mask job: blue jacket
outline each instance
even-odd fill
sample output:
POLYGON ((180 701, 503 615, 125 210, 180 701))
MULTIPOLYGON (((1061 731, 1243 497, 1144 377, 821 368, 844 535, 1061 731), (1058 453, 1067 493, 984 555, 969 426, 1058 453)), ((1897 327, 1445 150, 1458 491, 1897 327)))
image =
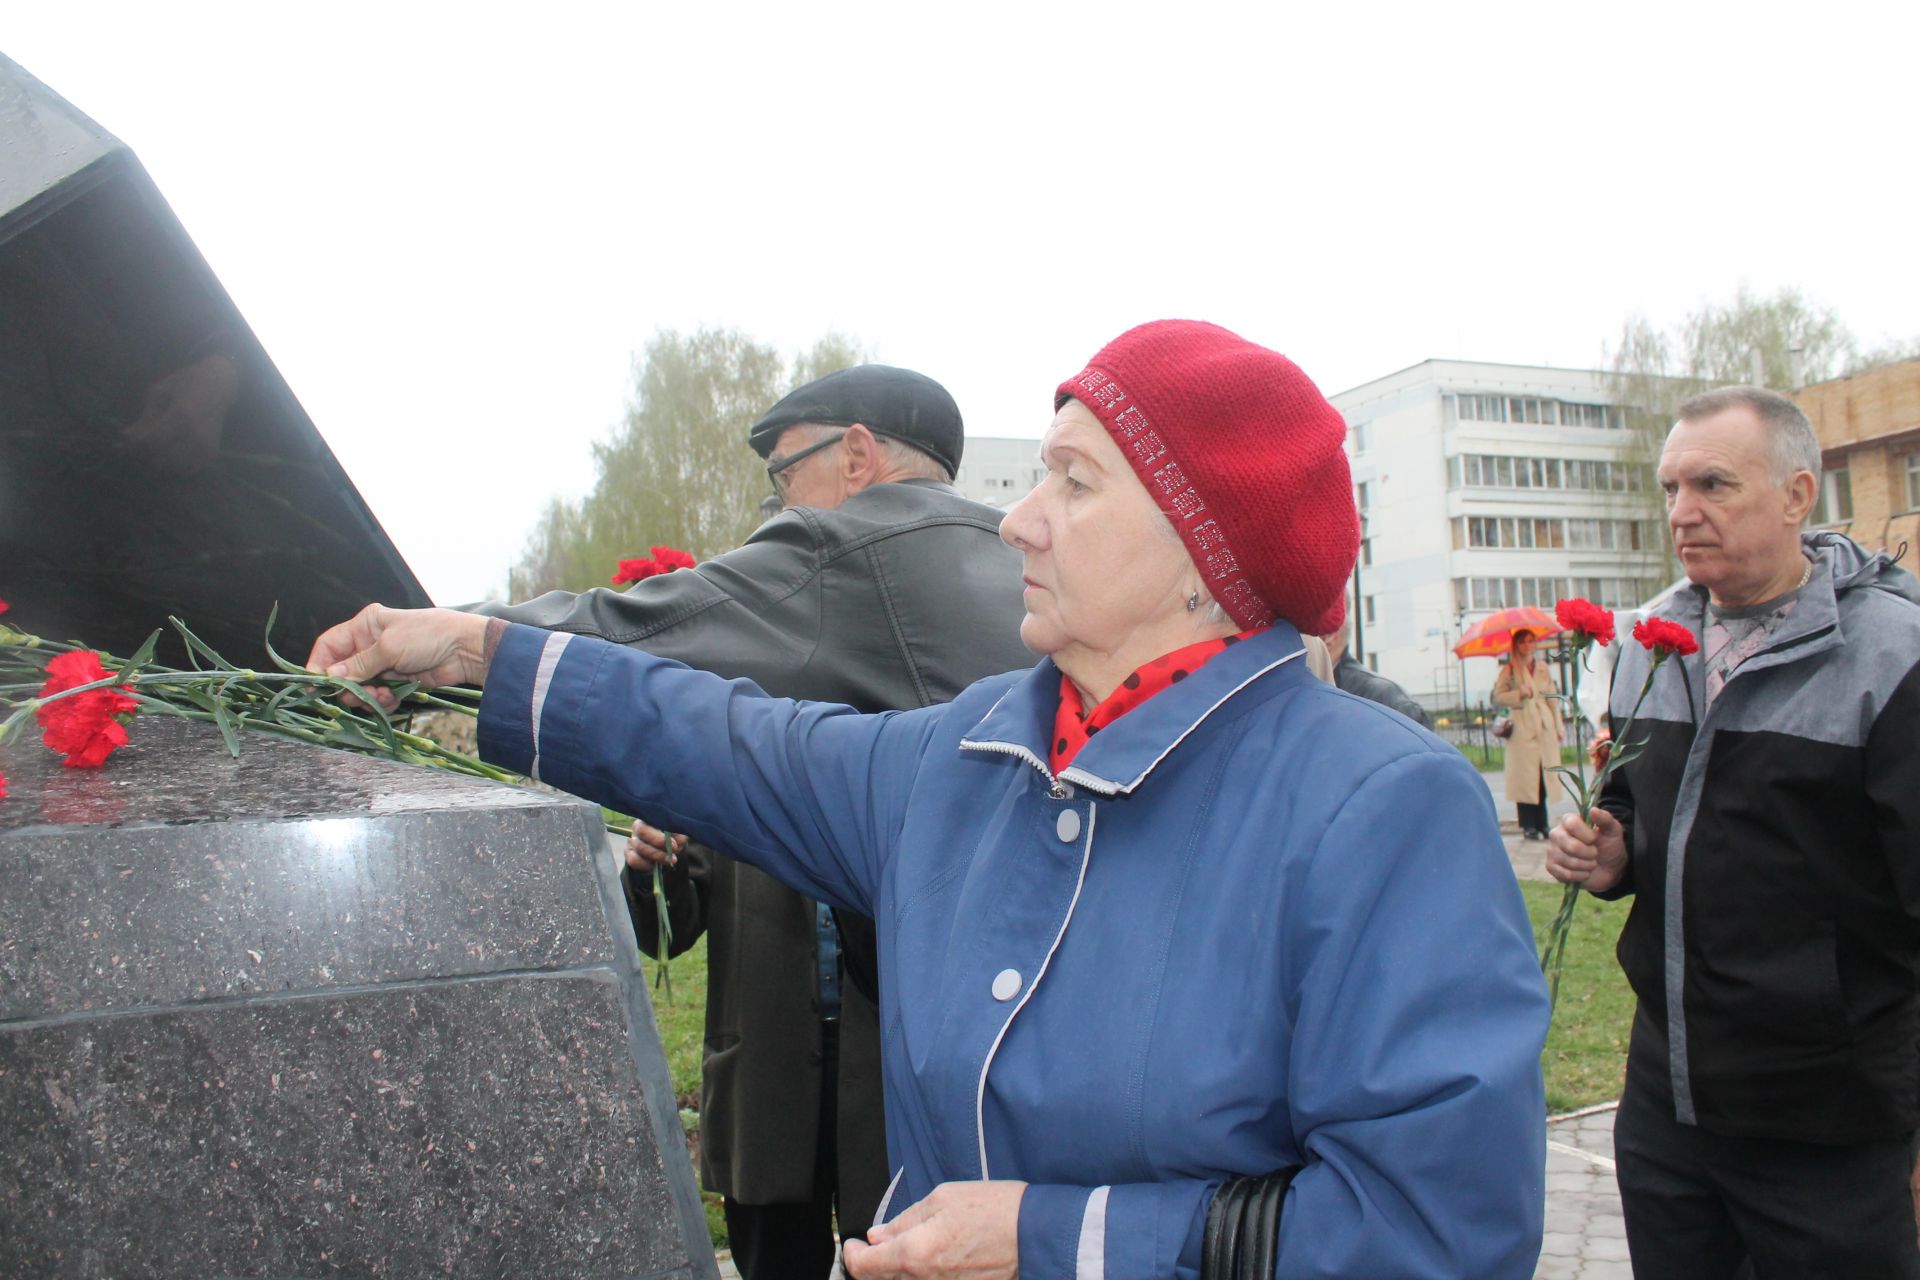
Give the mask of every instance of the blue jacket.
POLYGON ((1277 1274, 1288 1276, 1529 1278, 1541 1239, 1545 1125, 1539 1056, 1549 1014, 1529 928, 1486 787, 1456 751, 1397 715, 1311 678, 1296 633, 1283 623, 1226 651, 1103 730, 1056 780, 1045 765, 1061 677, 1053 664, 976 683, 949 705, 878 715, 783 699, 629 649, 516 625, 500 642, 481 711, 481 754, 562 788, 732 850, 812 897, 874 915, 879 927, 886 1115, 891 1162, 902 1172, 895 1213, 949 1179, 1025 1179, 1019 1230, 1020 1269, 1026 1276, 1195 1277, 1207 1204, 1223 1178, 1305 1163, 1285 1202, 1277 1274))

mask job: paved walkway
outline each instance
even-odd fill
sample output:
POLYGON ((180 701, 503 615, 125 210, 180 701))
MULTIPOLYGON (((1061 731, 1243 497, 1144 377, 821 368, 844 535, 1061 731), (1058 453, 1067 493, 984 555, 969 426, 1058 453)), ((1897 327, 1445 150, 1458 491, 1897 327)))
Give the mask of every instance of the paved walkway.
MULTIPOLYGON (((1548 1132, 1545 1232, 1535 1280, 1630 1280, 1631 1273, 1612 1160, 1613 1103, 1549 1120, 1548 1132)), ((1501 818, 1503 839, 1516 876, 1524 880, 1552 881, 1543 866, 1547 843, 1521 838, 1513 806, 1506 798, 1502 773, 1483 774, 1501 818)), ((1575 807, 1555 780, 1550 780, 1549 818, 1553 823, 1575 807)))
POLYGON ((1632 1276, 1614 1173, 1612 1138, 1615 1103, 1550 1120, 1547 1133, 1545 1234, 1535 1280, 1629 1280, 1632 1276))

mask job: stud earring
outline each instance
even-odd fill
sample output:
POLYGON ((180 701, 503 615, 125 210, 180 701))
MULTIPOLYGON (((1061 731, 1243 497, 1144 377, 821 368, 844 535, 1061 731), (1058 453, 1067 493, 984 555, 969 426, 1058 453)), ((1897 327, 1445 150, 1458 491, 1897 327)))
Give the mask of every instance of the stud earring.
POLYGON ((1197 611, 1200 603, 1200 592, 1196 589, 1189 597, 1186 602, 1186 609, 1190 612, 1197 611))

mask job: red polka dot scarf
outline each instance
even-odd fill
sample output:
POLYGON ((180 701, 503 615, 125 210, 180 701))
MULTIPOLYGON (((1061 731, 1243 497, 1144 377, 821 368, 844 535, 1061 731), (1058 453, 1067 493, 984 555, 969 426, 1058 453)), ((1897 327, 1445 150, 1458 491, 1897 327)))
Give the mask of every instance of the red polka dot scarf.
POLYGON ((1060 699, 1049 756, 1050 769, 1056 774, 1068 766, 1084 744, 1098 731, 1160 691, 1183 680, 1218 653, 1265 628, 1254 628, 1235 635, 1202 641, 1156 658, 1130 674, 1110 695, 1089 712, 1084 712, 1078 690, 1066 676, 1062 675, 1060 699))

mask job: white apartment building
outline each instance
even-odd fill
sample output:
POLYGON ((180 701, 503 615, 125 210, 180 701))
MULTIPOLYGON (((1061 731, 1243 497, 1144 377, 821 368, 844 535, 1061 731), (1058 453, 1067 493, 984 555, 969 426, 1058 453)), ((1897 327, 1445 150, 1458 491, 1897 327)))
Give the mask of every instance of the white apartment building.
POLYGON ((1450 652, 1465 628, 1495 609, 1524 603, 1548 610, 1562 596, 1579 595, 1611 608, 1632 608, 1665 586, 1664 525, 1652 496, 1651 465, 1638 454, 1621 410, 1608 405, 1603 375, 1595 371, 1430 359, 1330 397, 1349 425, 1348 447, 1364 529, 1353 606, 1366 663, 1433 708, 1486 702, 1498 668, 1495 659, 1456 660, 1450 652))
POLYGON ((1039 439, 1033 438, 968 436, 965 441, 962 458, 954 483, 961 494, 973 500, 1004 509, 1029 492, 1044 476, 1044 469, 1039 460, 1039 439))

